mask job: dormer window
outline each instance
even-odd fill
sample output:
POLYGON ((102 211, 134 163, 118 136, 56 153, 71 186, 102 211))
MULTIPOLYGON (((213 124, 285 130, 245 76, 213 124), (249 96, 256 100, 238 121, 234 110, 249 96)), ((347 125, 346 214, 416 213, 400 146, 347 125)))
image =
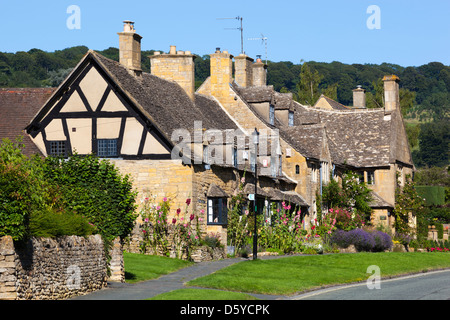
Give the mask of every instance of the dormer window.
POLYGON ((294 112, 290 111, 289 110, 288 117, 288 126, 292 126, 290 127, 294 126, 294 112))
POLYGON ((274 125, 275 115, 275 107, 272 105, 270 105, 269 108, 269 123, 272 125, 274 125))

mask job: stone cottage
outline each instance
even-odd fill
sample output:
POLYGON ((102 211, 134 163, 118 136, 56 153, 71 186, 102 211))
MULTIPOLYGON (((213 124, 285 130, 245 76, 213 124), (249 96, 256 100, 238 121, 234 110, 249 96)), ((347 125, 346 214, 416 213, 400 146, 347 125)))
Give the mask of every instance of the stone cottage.
POLYGON ((28 136, 44 156, 51 155, 69 156, 74 153, 83 154, 94 153, 101 157, 110 159, 123 172, 131 175, 141 198, 154 195, 158 201, 166 197, 171 201, 173 213, 179 208, 183 208, 187 199, 191 199, 193 211, 203 216, 202 229, 204 233, 220 233, 222 242, 226 242, 227 211, 226 204, 229 198, 235 194, 244 175, 246 179, 246 194, 254 193, 254 166, 258 160, 258 208, 262 212, 269 207, 269 202, 277 203, 286 200, 298 206, 307 206, 302 197, 295 192, 296 183, 286 177, 278 169, 273 175, 265 162, 275 152, 271 150, 278 140, 270 135, 261 135, 260 140, 267 148, 262 152, 254 148, 251 137, 254 128, 245 128, 231 116, 215 97, 194 91, 194 56, 190 52, 176 51, 173 46, 168 54, 156 54, 151 57, 152 74, 141 71, 140 44, 142 37, 137 34, 131 21, 124 21, 124 31, 119 33, 120 62, 113 61, 91 50, 83 58, 57 89, 50 96, 31 120, 26 128, 28 136))
MULTIPOLYGON (((226 242, 226 210, 219 210, 237 190, 242 177, 246 178, 245 193, 254 194, 255 164, 258 172, 257 197, 258 210, 268 216, 283 201, 288 201, 301 209, 305 228, 309 229, 317 213, 316 195, 329 180, 338 177, 346 168, 358 172, 374 191, 373 220, 391 225, 397 171, 402 179, 414 169, 399 106, 398 77, 385 76, 385 107, 380 109, 365 109, 364 88, 354 89, 354 106, 348 107, 324 96, 313 106, 300 105, 290 94, 276 92, 266 81, 267 67, 258 57, 255 61, 244 54, 234 57, 228 52, 217 49, 210 56, 210 76, 196 91, 194 77, 194 55, 188 51, 179 51, 172 45, 168 53, 156 52, 150 58, 151 74, 141 70, 141 36, 136 32, 133 22, 125 20, 123 31, 119 33, 120 62, 110 60, 91 49, 57 89, 23 89, 30 97, 20 100, 22 89, 1 89, 0 107, 2 114, 14 114, 19 106, 23 112, 21 122, 0 132, 0 139, 27 128, 24 140, 29 152, 38 152, 45 156, 95 153, 114 162, 121 171, 131 175, 141 198, 154 194, 159 201, 165 196, 171 200, 173 210, 183 207, 187 198, 192 199, 193 208, 197 213, 204 212, 202 229, 206 233, 219 233, 226 242), (255 148, 252 137, 256 128, 260 134, 260 144, 255 148)), ((0 120, 7 123, 7 117, 0 120)))

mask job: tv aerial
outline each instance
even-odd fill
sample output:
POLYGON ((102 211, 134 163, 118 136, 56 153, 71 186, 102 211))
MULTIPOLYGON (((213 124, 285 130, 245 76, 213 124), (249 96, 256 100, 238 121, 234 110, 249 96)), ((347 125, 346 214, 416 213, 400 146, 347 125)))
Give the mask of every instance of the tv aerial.
POLYGON ((266 62, 265 62, 267 66, 267 42, 268 38, 266 37, 265 37, 262 33, 260 38, 250 38, 247 40, 261 40, 265 45, 265 58, 266 62))
POLYGON ((240 30, 241 36, 241 53, 244 53, 243 40, 243 18, 238 16, 239 17, 231 18, 217 18, 217 20, 222 20, 235 19, 240 20, 240 27, 236 28, 226 28, 224 29, 231 30, 240 30))

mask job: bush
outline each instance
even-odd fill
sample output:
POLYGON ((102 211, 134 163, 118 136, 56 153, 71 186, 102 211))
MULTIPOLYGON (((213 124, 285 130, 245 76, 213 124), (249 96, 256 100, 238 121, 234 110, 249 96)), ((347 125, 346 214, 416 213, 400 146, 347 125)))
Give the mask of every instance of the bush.
POLYGON ((370 232, 359 228, 348 231, 340 230, 336 230, 333 234, 330 240, 332 244, 333 243, 342 248, 346 248, 353 244, 358 251, 379 252, 389 250, 393 245, 391 237, 387 234, 383 232, 379 231, 374 231, 370 232))
POLYGON ((122 177, 114 166, 106 160, 100 161, 97 157, 91 156, 82 157, 75 155, 66 160, 50 157, 43 159, 39 156, 27 157, 22 153, 23 146, 19 140, 14 143, 6 139, 0 145, 0 236, 9 235, 15 240, 23 240, 30 236, 40 236, 51 237, 63 235, 89 235, 94 231, 100 233, 104 238, 112 239, 118 236, 123 238, 130 233, 134 225, 135 194, 128 176, 122 177))
POLYGON ((207 235, 206 235, 203 240, 203 243, 209 247, 215 249, 213 248, 218 248, 223 247, 220 240, 220 235, 219 233, 213 234, 215 233, 211 233, 207 235))
POLYGON ((123 239, 130 234, 134 226, 134 222, 137 216, 135 212, 135 201, 136 193, 132 189, 132 183, 128 175, 122 176, 116 167, 107 160, 102 160, 93 155, 83 156, 75 154, 67 159, 49 157, 45 158, 45 178, 53 184, 58 186, 62 195, 61 199, 65 208, 69 211, 87 218, 95 226, 102 237, 111 240, 117 237, 123 239))

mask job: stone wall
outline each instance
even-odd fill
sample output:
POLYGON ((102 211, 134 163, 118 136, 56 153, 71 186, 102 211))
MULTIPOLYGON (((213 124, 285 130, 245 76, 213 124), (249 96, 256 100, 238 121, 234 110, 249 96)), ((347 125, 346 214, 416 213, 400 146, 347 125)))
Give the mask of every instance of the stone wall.
POLYGON ((64 299, 88 293, 105 287, 107 283, 107 270, 102 238, 98 235, 87 237, 67 236, 55 239, 45 238, 33 238, 25 243, 14 242, 11 237, 7 236, 0 238, 0 299, 17 300, 50 300, 64 299))

